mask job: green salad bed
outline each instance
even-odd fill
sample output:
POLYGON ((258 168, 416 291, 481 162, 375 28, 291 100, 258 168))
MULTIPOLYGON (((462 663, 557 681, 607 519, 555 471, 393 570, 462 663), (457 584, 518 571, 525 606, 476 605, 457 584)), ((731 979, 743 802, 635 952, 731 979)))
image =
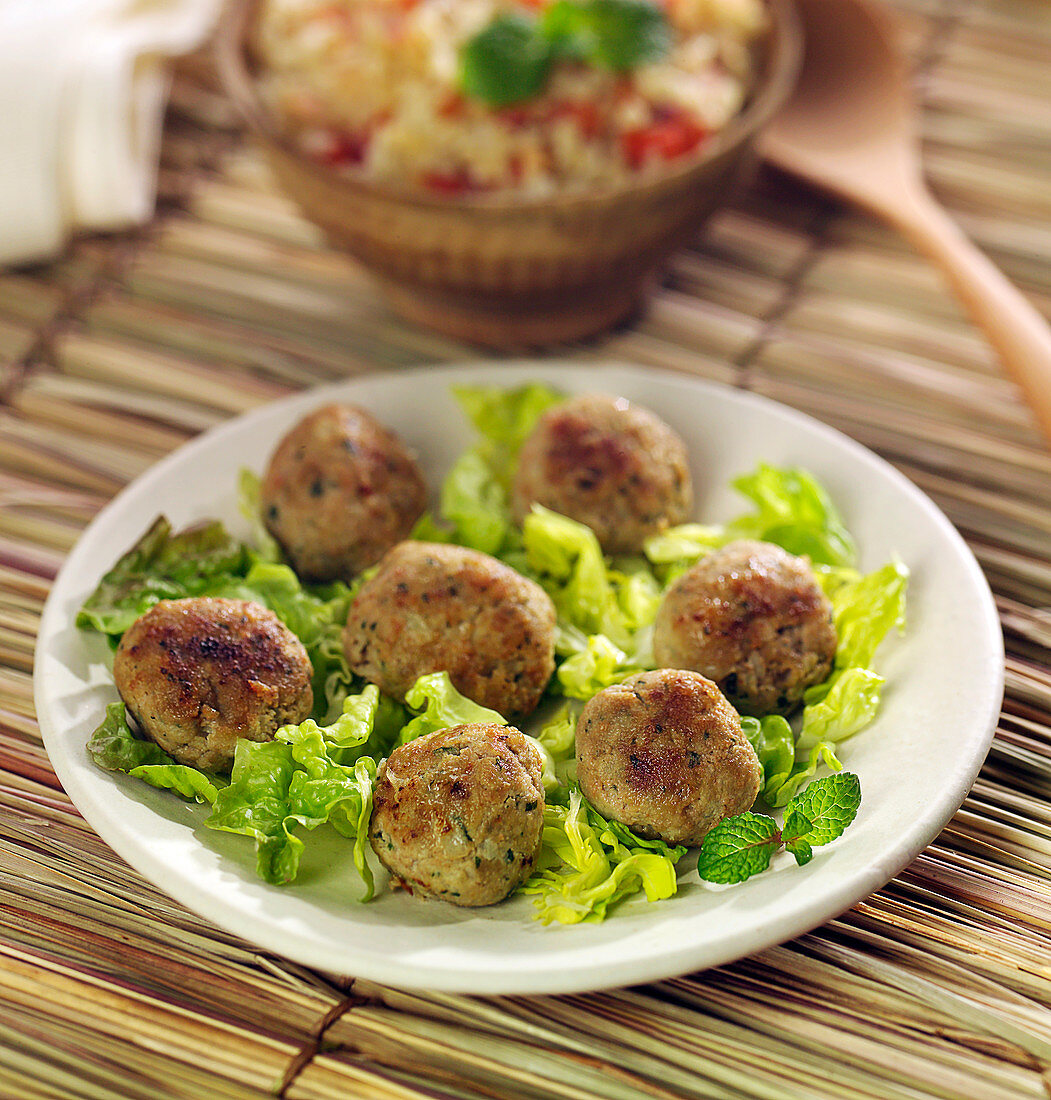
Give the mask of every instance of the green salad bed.
MULTIPOLYGON (((868 574, 858 572, 855 544, 824 489, 806 471, 762 465, 732 483, 751 506, 724 525, 684 524, 648 540, 640 557, 605 558, 590 528, 537 505, 520 528, 512 520, 507 496, 519 449, 543 411, 563 398, 541 384, 519 388, 455 387, 454 394, 477 431, 477 442, 462 454, 443 481, 437 513, 423 516, 412 535, 430 541, 453 542, 493 555, 543 586, 557 608, 557 668, 530 731, 543 756, 546 802, 542 848, 533 873, 518 891, 534 897, 537 920, 567 923, 603 919, 620 900, 643 891, 650 902, 674 895, 684 848, 644 839, 594 811, 574 783, 574 733, 578 711, 597 691, 654 666, 650 642, 654 618, 667 586, 709 551, 740 538, 769 541, 806 558, 833 605, 839 644, 829 679, 809 689, 793 723, 778 715, 741 721, 763 768, 762 803, 771 811, 784 808, 783 825, 756 811, 726 820, 707 836, 697 861, 702 879, 734 883, 764 869, 782 846, 802 864, 849 825, 861 800, 857 777, 841 771, 838 745, 873 721, 884 681, 871 667, 877 648, 892 628, 903 629, 908 570, 895 560, 868 574), (813 779, 823 766, 833 774, 813 779)), ((246 470, 241 477, 242 510, 253 526, 250 541, 235 540, 218 521, 176 533, 162 516, 107 574, 79 612, 77 626, 105 634, 114 645, 137 618, 159 600, 208 595, 253 600, 271 609, 303 643, 313 664, 314 715, 299 725, 282 727, 272 742, 238 741, 231 776, 214 776, 178 763, 133 729, 123 703, 113 703, 87 745, 96 764, 212 806, 206 826, 254 838, 258 875, 277 886, 294 882, 310 831, 327 824, 345 837, 369 901, 375 890, 366 850, 376 768, 394 747, 424 734, 463 723, 507 723, 503 716, 460 695, 443 671, 420 677, 402 705, 349 672, 340 639, 351 601, 366 574, 351 584, 303 585, 259 520, 258 478, 246 470)))

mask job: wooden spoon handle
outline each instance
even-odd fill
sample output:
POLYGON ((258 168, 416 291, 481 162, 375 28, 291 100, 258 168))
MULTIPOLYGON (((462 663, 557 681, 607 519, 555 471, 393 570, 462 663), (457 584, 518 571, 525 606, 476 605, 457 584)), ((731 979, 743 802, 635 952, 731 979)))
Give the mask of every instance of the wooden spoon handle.
POLYGON ((1051 328, 1034 306, 1006 278, 1000 271, 965 235, 958 225, 925 189, 921 187, 894 211, 886 211, 915 246, 941 267, 973 320, 986 334, 1006 369, 1021 389, 1047 439, 1051 442, 1051 328))

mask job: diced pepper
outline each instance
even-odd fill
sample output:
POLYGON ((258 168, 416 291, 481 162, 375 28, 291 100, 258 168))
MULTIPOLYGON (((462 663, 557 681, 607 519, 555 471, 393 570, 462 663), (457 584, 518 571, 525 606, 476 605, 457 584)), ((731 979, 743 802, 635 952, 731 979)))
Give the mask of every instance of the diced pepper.
POLYGON ((621 137, 624 158, 632 168, 639 168, 652 158, 657 157, 666 160, 672 160, 695 150, 706 137, 707 131, 694 120, 682 115, 677 115, 654 122, 649 126, 627 131, 621 137))

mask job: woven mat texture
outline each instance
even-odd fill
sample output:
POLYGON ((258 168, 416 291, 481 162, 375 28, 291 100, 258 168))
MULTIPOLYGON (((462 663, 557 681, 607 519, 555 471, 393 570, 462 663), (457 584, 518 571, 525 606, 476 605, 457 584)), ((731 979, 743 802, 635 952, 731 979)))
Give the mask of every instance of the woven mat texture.
MULTIPOLYGON (((547 998, 474 998, 409 994, 305 969, 258 950, 189 913, 127 867, 92 833, 60 788, 41 743, 30 693, 35 633, 50 583, 87 522, 123 486, 202 429, 285 394, 353 374, 476 357, 478 352, 397 321, 363 275, 329 248, 274 189, 257 155, 245 141, 202 55, 180 67, 165 138, 158 217, 142 233, 78 241, 58 263, 0 275, 0 1098, 227 1099, 277 1095, 293 1100, 333 1098, 670 1098, 1047 1100, 1051 1080, 1051 458, 1018 394, 931 269, 889 230, 768 172, 677 254, 646 316, 602 340, 557 352, 582 360, 612 357, 674 369, 759 392, 815 415, 884 455, 937 502, 970 544, 994 589, 1006 637, 1006 701, 992 751, 970 797, 940 837, 888 886, 813 934, 726 967, 622 992, 547 998)), ((926 168, 935 191, 997 264, 1051 317, 1051 12, 1045 0, 900 0, 916 65, 926 168)))

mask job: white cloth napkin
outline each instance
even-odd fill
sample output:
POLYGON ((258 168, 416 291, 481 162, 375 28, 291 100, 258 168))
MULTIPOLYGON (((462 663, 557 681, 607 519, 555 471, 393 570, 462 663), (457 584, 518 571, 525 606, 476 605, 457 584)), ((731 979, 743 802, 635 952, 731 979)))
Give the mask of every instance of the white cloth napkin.
POLYGON ((43 260, 58 254, 72 232, 122 229, 148 220, 154 208, 160 134, 169 83, 168 60, 203 43, 217 16, 222 0, 0 0, 0 266, 43 260))

